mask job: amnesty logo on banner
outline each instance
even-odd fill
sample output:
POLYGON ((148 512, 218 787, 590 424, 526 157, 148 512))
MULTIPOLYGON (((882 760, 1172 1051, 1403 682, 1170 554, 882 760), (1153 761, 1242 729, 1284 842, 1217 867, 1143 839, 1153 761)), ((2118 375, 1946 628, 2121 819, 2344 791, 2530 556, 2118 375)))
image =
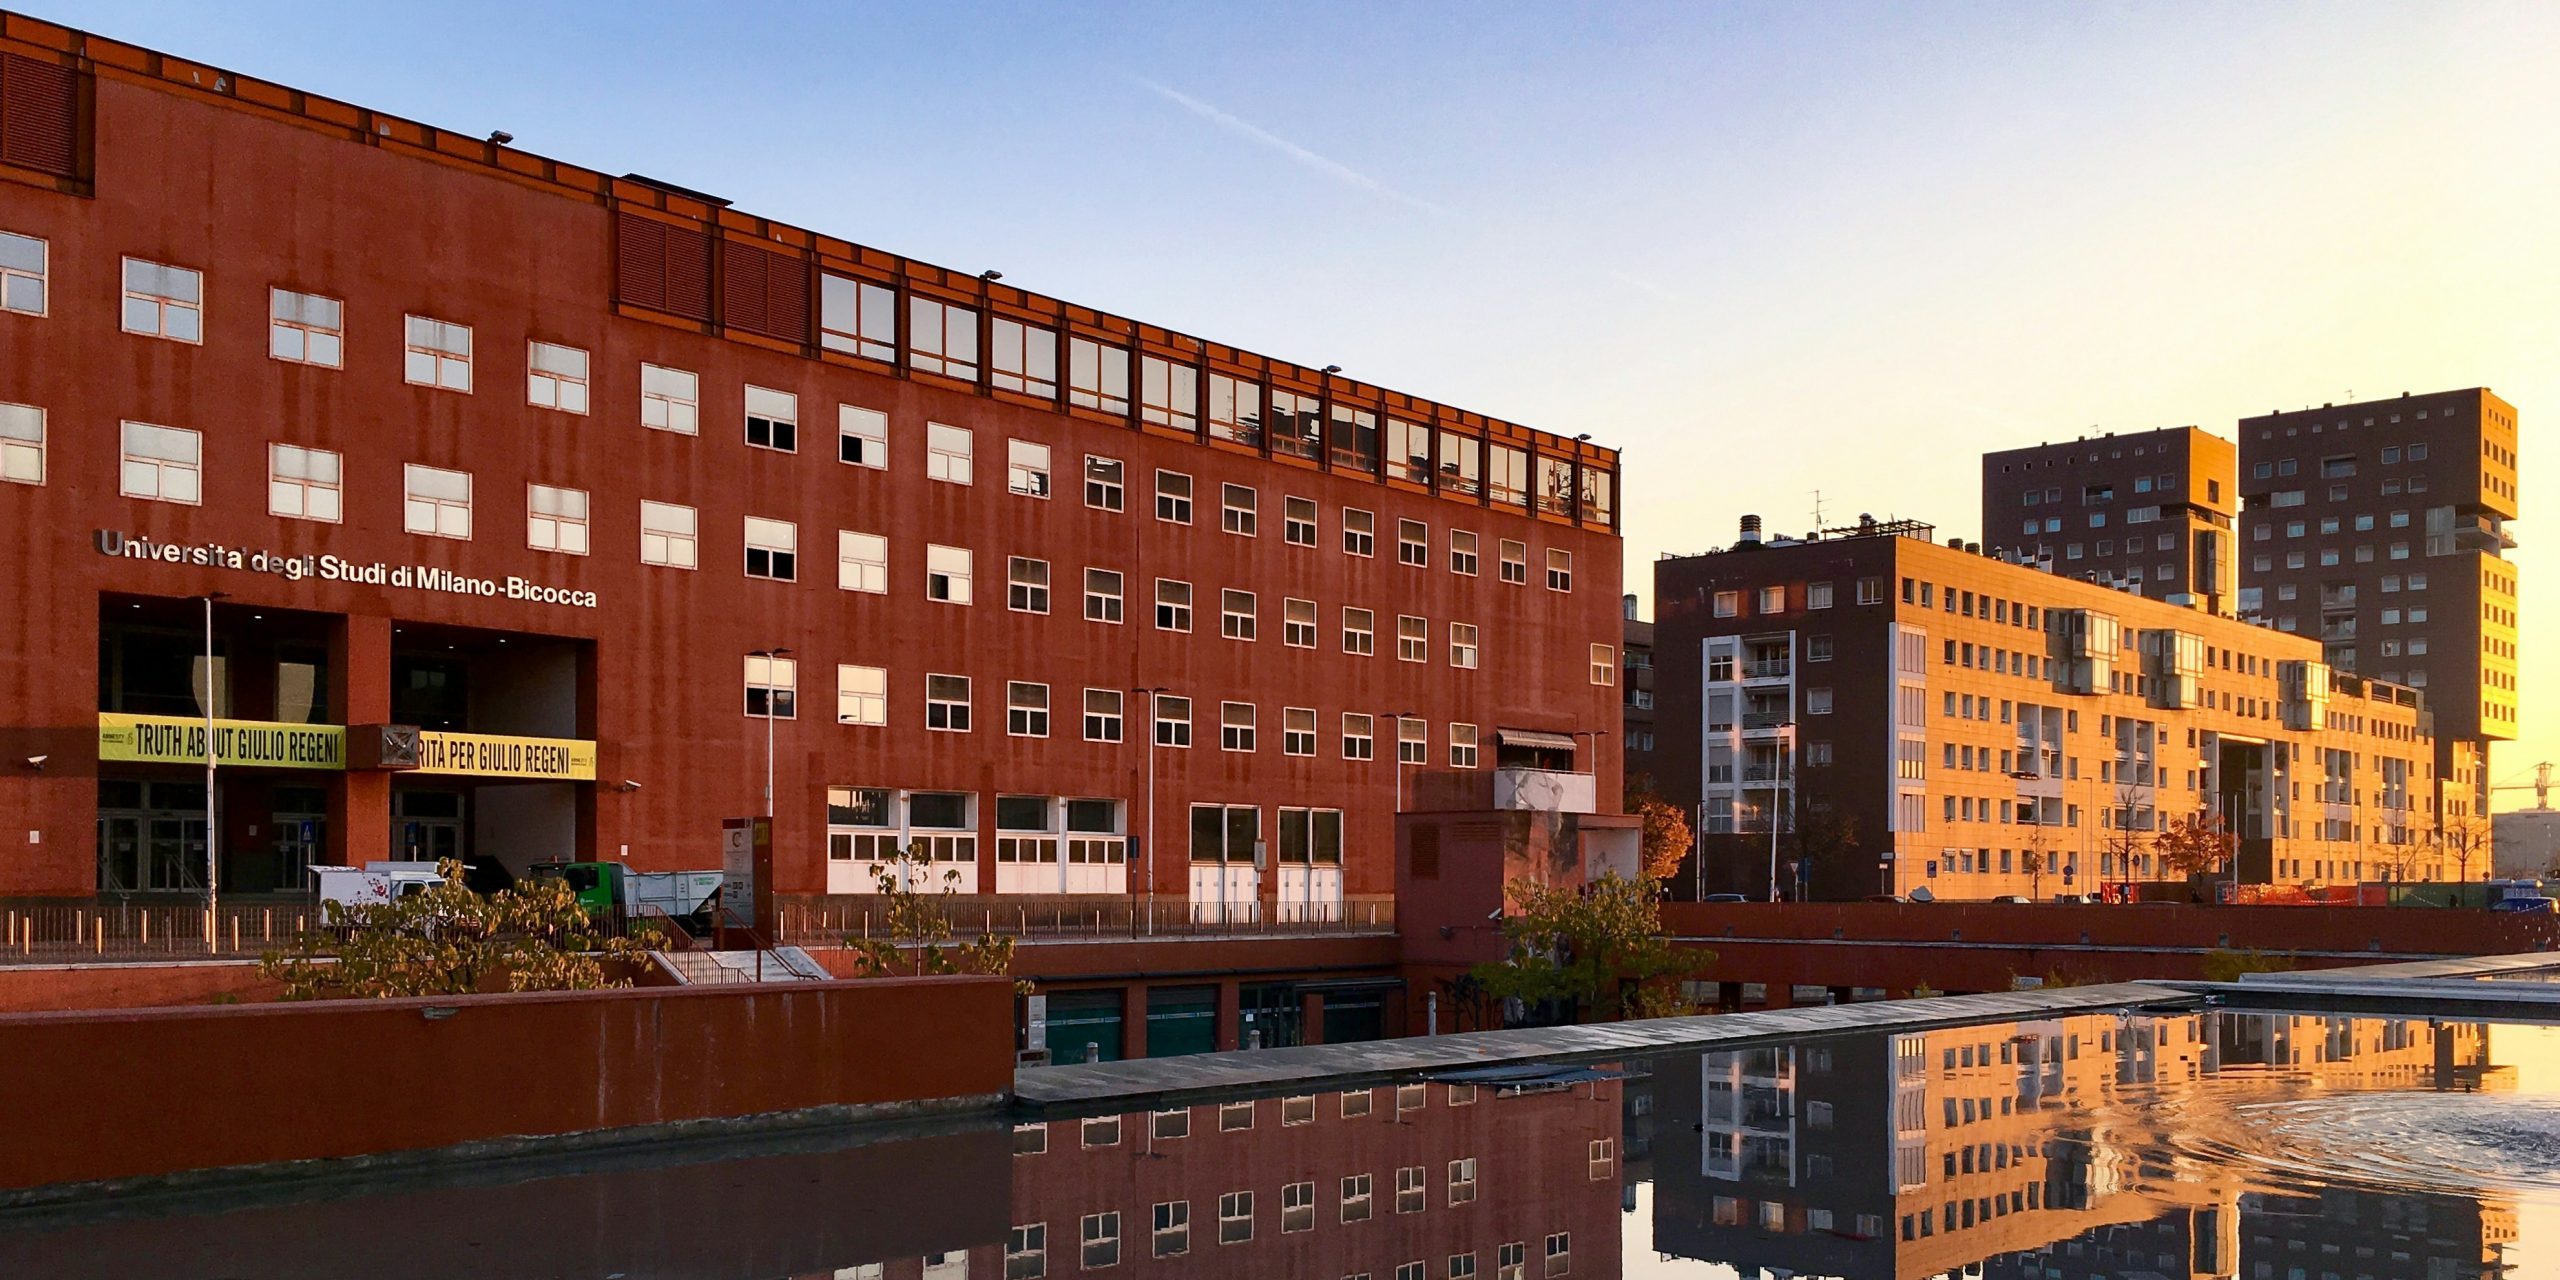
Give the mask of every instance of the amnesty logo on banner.
MULTIPOLYGON (((213 723, 215 757, 223 765, 318 770, 343 770, 346 763, 345 733, 342 726, 216 719, 213 723)), ((98 751, 101 762, 203 764, 206 759, 206 723, 199 718, 100 713, 98 751)))
POLYGON ((433 731, 419 732, 417 773, 580 781, 592 781, 597 775, 597 748, 593 741, 433 731))

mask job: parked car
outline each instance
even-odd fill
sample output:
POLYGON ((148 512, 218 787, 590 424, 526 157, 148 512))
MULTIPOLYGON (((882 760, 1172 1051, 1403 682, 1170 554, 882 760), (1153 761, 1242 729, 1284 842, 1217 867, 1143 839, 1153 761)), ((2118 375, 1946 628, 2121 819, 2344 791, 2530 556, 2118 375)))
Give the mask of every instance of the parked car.
POLYGON ((2512 896, 2493 903, 2490 909, 2496 912, 2546 914, 2560 913, 2560 901, 2548 896, 2512 896))

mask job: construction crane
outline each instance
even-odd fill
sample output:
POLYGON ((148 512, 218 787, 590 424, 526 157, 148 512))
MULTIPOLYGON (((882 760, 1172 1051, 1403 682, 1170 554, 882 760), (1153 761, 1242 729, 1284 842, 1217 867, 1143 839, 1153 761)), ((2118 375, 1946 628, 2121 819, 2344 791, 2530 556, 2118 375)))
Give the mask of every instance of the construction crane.
POLYGON ((2490 788, 2491 792, 2531 788, 2536 794, 2535 812, 2552 812, 2550 800, 2555 766, 2553 762, 2541 762, 2532 766, 2534 773, 2534 780, 2530 782, 2514 782, 2496 785, 2490 788))

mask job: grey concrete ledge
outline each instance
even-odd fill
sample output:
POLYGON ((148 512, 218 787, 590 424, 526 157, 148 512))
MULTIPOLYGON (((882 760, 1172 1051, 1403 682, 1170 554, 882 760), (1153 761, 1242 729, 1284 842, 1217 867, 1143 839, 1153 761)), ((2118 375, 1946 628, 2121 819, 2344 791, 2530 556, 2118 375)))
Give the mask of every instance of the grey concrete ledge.
POLYGON ((2242 984, 2364 983, 2380 980, 2482 979, 2516 975, 2541 970, 2560 970, 2560 951, 2486 956, 2458 956, 2299 972, 2266 972, 2241 975, 2242 984))
POLYGON ((1016 1113, 1031 1117, 1093 1115, 1184 1105, 1225 1098, 1334 1090, 1406 1080, 1435 1071, 1519 1063, 1611 1061, 1673 1051, 1750 1048, 1836 1034, 1913 1031, 2132 1006, 2200 1005, 2199 995, 2163 984, 2121 983, 2069 988, 1876 1002, 1548 1028, 1519 1029, 1104 1063, 1024 1068, 1015 1077, 1016 1113))

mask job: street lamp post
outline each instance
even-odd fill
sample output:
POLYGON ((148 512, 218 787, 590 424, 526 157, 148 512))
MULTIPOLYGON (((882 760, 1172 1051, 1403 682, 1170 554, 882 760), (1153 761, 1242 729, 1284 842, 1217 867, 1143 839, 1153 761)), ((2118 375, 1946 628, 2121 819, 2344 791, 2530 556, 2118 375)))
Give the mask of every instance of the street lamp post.
MULTIPOLYGON (((777 660, 792 655, 794 651, 790 647, 774 646, 752 651, 750 655, 767 660, 765 759, 763 791, 763 815, 767 820, 769 832, 775 813, 775 733, 774 722, 777 715, 775 686, 771 683, 773 676, 772 664, 777 660)), ((796 703, 796 688, 793 697, 796 703)))
POLYGON ((1158 695, 1164 692, 1163 687, 1144 687, 1130 691, 1146 699, 1148 714, 1145 744, 1147 765, 1146 806, 1146 838, 1141 860, 1141 873, 1145 881, 1146 933, 1153 935, 1156 915, 1156 886, 1152 870, 1156 831, 1156 800, 1155 777, 1157 752, 1155 703, 1158 695))
POLYGON ((206 897, 207 945, 209 952, 218 946, 219 866, 219 836, 216 806, 216 712, 218 692, 213 636, 213 605, 216 600, 229 597, 227 592, 211 591, 200 597, 203 603, 204 697, 206 739, 205 784, 206 897))
POLYGON ((1788 745, 1796 727, 1795 721, 1781 721, 1776 727, 1780 735, 1777 759, 1780 763, 1773 764, 1769 803, 1770 849, 1769 858, 1769 902, 1776 903, 1782 901, 1777 878, 1781 788, 1788 771, 1783 762, 1787 759, 1788 745))

